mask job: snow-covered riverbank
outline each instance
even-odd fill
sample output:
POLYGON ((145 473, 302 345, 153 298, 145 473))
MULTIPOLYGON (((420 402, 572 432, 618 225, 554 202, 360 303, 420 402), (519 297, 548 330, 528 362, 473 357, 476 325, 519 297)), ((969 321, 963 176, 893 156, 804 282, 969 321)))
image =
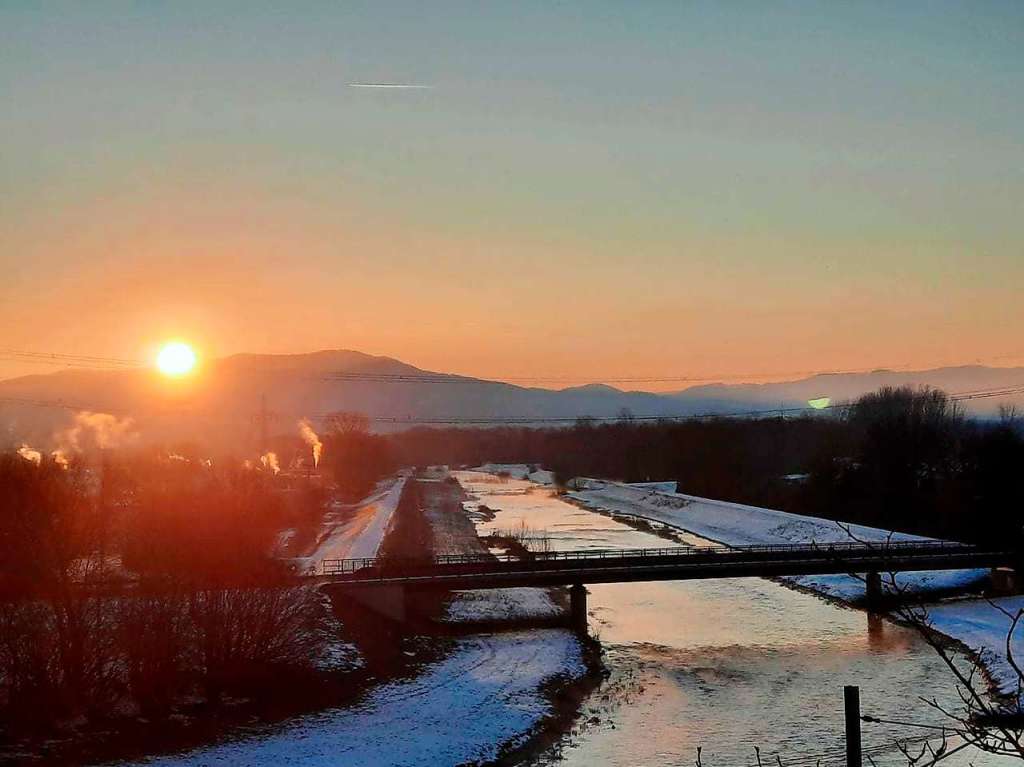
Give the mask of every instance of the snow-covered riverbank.
MULTIPOLYGON (((342 764, 396 767, 427 764, 441 767, 489 762, 510 751, 533 747, 533 738, 550 728, 557 732, 573 715, 562 698, 586 682, 593 663, 580 639, 566 628, 541 628, 435 640, 444 647, 412 676, 381 681, 354 703, 294 718, 277 726, 255 728, 219 743, 138 763, 182 767, 216 764, 311 767, 342 764)), ((374 554, 389 526, 405 484, 414 481, 403 476, 389 484, 382 483, 371 497, 327 521, 313 559, 374 554)), ((506 619, 511 617, 544 618, 559 616, 561 609, 542 588, 454 593, 445 611, 445 620, 451 624, 506 619)), ((436 533, 444 532, 441 543, 456 550, 486 550, 461 506, 462 490, 456 485, 436 480, 422 484, 428 522, 436 533)))
POLYGON ((297 557, 292 560, 300 571, 318 572, 324 559, 369 558, 376 556, 400 501, 407 477, 403 474, 383 480, 372 494, 355 504, 342 504, 336 501, 324 516, 323 527, 318 537, 315 548, 308 556, 297 557))
MULTIPOLYGON (((642 485, 631 485, 601 480, 581 479, 569 498, 584 507, 600 512, 641 518, 667 524, 727 546, 784 543, 816 543, 849 542, 851 534, 857 539, 874 542, 893 540, 924 540, 920 537, 857 525, 846 528, 832 521, 769 509, 702 498, 642 485)), ((1017 685, 1017 675, 1007 660, 1005 646, 1010 620, 986 601, 972 597, 944 601, 928 606, 932 626, 942 633, 963 643, 984 662, 995 683, 1004 691, 1014 691, 1017 685)), ((975 587, 987 580, 988 570, 971 569, 899 574, 899 585, 923 594, 975 587)), ((818 575, 787 578, 783 580, 845 602, 855 602, 864 596, 864 583, 849 575, 818 575)), ((1024 595, 997 600, 1000 606, 1012 613, 1024 608, 1024 595)), ((1015 642, 1015 653, 1024 658, 1024 642, 1015 642)))
MULTIPOLYGON (((668 492, 645 485, 633 485, 580 478, 578 491, 568 494, 571 499, 594 510, 638 517, 665 523, 727 546, 800 543, 816 543, 823 544, 849 542, 853 539, 872 542, 927 540, 923 537, 858 525, 842 526, 833 521, 774 510, 668 492)), ((974 586, 988 578, 988 570, 970 569, 900 574, 899 583, 910 590, 920 592, 943 591, 974 586)), ((852 602, 864 597, 864 583, 849 575, 794 576, 786 580, 841 600, 852 602)))
POLYGON ((262 732, 184 754, 173 755, 150 760, 145 764, 185 767, 216 764, 247 765, 301 765, 305 767, 332 765, 455 765, 493 760, 500 750, 520 746, 551 711, 551 704, 543 692, 544 683, 557 676, 581 677, 586 671, 579 643, 567 632, 556 629, 462 638, 451 653, 413 679, 395 681, 373 689, 357 706, 327 710, 298 718, 269 733, 262 732))

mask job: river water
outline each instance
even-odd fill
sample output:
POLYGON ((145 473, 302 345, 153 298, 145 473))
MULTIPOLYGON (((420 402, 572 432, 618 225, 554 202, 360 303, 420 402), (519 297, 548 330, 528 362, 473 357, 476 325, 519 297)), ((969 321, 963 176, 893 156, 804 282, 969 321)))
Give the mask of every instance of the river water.
MULTIPOLYGON (((603 646, 611 677, 589 698, 579 725, 534 762, 540 765, 650 767, 693 765, 700 747, 705 767, 755 765, 757 746, 766 765, 780 758, 786 767, 843 763, 843 685, 860 685, 863 712, 881 718, 940 725, 943 719, 917 699, 923 695, 953 707, 958 700, 949 670, 912 630, 764 579, 749 578, 706 581, 590 585, 590 627, 603 646)), ((479 524, 482 533, 524 526, 549 533, 551 549, 663 547, 671 542, 560 500, 552 491, 526 481, 504 480, 474 472, 456 474, 469 493, 496 513, 493 519, 479 524)), ((878 765, 903 765, 907 760, 892 746, 895 740, 935 734, 925 729, 864 723, 864 749, 878 765)), ((1004 765, 1011 760, 968 751, 950 757, 945 764, 1004 765)), ((691 543, 707 543, 690 535, 683 538, 691 543)))
MULTIPOLYGON (((529 763, 540 766, 680 767, 693 765, 701 748, 704 767, 756 766, 755 747, 760 748, 765 767, 780 758, 784 767, 842 764, 844 752, 842 694, 844 684, 860 685, 864 712, 877 717, 934 724, 942 720, 916 698, 921 694, 952 707, 957 700, 950 673, 915 632, 761 578, 597 585, 589 587, 589 628, 602 644, 610 677, 589 697, 573 729, 529 763)), ((450 765, 491 761, 505 742, 519 743, 548 708, 541 683, 556 673, 583 673, 579 644, 566 629, 547 629, 460 637, 442 660, 425 668, 419 676, 382 683, 354 705, 322 711, 268 727, 256 726, 218 743, 145 761, 149 766, 198 767, 233 765, 312 767, 450 765)), ((525 527, 546 531, 551 549, 635 548, 708 543, 684 534, 677 544, 566 502, 541 485, 474 472, 456 473, 476 502, 494 510, 493 518, 477 523, 481 533, 525 527)), ((865 723, 864 750, 879 767, 907 764, 892 743, 933 731, 865 723)), ((965 751, 944 764, 1001 767, 1011 761, 965 751)))

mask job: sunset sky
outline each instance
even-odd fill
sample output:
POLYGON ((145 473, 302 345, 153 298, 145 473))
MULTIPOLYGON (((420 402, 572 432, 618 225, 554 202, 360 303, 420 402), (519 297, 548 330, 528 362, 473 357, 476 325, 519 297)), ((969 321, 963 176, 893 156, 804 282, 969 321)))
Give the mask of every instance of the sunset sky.
MULTIPOLYGON (((3 1, 0 13, 0 348, 140 358, 169 336, 193 341, 204 356, 343 348, 393 356, 425 368, 477 375, 593 377, 707 375, 967 363, 1024 364, 1024 5, 1020 2, 471 2, 219 3, 44 3, 3 1), (352 87, 377 83, 425 86, 416 88, 352 87)), ((52 369, 0 360, 0 377, 52 369)))

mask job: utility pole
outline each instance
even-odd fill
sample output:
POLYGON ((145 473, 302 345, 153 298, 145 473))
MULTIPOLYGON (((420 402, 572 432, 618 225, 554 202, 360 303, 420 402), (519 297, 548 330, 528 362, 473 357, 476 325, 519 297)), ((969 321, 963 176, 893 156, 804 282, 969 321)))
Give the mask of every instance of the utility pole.
POLYGON ((269 422, 275 419, 277 415, 267 410, 266 396, 264 393, 261 397, 261 402, 260 411, 252 417, 253 422, 259 426, 260 433, 259 438, 259 452, 262 453, 266 452, 268 448, 268 426, 269 422))
POLYGON ((262 453, 265 450, 267 445, 267 418, 266 395, 262 393, 261 398, 261 407, 259 419, 260 421, 260 447, 262 453))
POLYGON ((860 698, 858 686, 844 686, 844 693, 846 748, 846 761, 847 767, 862 767, 862 753, 860 719, 860 698))

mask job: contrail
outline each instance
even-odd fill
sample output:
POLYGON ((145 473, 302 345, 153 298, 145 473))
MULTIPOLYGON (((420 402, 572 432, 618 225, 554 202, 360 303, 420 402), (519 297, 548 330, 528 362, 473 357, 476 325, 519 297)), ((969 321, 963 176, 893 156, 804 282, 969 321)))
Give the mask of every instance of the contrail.
POLYGON ((394 83, 373 83, 351 82, 346 84, 349 87, 356 88, 379 89, 431 89, 435 86, 422 84, 394 83))

